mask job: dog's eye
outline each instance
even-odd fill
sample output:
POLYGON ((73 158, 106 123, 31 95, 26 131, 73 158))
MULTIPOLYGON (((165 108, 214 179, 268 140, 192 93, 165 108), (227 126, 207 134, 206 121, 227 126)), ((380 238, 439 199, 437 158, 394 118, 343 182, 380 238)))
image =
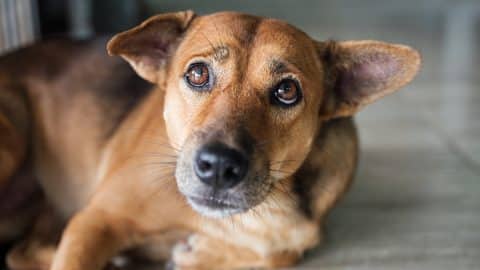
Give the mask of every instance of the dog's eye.
POLYGON ((291 79, 287 79, 282 81, 273 89, 271 97, 274 104, 282 106, 292 106, 299 102, 301 98, 301 92, 297 82, 291 79))
POLYGON ((207 86, 210 80, 209 69, 207 65, 203 63, 195 63, 191 65, 190 65, 186 73, 185 74, 185 79, 189 85, 195 88, 203 88, 207 86))

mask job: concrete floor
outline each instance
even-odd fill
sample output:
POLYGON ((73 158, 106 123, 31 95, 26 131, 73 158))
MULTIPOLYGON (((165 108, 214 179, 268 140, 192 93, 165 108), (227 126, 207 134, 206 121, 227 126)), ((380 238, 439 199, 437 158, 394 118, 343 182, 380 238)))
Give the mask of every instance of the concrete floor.
POLYGON ((236 10, 284 19, 300 27, 317 39, 377 39, 408 44, 419 49, 424 57, 423 69, 417 79, 407 88, 365 109, 357 118, 361 136, 362 148, 359 171, 351 191, 329 217, 327 243, 310 253, 297 269, 449 269, 480 269, 480 58, 480 1, 434 1, 427 0, 386 2, 378 1, 225 1, 213 7, 210 3, 181 0, 161 3, 162 11, 192 8, 201 13, 227 9, 236 10))

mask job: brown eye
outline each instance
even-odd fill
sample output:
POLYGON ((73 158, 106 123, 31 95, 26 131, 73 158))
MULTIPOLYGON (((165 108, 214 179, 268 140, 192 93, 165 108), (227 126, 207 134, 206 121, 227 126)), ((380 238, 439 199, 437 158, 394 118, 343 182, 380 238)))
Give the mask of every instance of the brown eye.
POLYGON ((207 65, 203 63, 197 63, 190 65, 185 75, 185 79, 189 85, 195 88, 204 88, 209 85, 208 84, 210 80, 209 69, 207 65))
POLYGON ((301 92, 299 88, 298 83, 291 79, 287 79, 280 82, 275 88, 272 93, 272 97, 275 104, 283 106, 291 106, 296 104, 301 98, 301 92))

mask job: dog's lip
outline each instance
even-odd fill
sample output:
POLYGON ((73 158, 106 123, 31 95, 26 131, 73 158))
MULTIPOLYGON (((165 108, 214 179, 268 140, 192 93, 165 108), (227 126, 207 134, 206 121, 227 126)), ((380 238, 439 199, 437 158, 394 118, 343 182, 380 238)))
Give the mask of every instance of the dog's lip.
POLYGON ((223 200, 213 197, 207 197, 191 196, 187 196, 187 199, 191 202, 198 205, 214 209, 236 209, 240 208, 240 207, 230 203, 226 202, 223 200))

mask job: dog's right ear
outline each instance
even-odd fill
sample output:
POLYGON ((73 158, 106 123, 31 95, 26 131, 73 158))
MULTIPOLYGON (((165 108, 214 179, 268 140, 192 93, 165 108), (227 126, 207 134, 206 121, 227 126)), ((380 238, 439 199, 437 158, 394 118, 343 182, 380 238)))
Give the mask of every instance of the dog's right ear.
POLYGON ((164 68, 167 62, 168 58, 176 48, 195 15, 192 10, 173 13, 161 14, 150 18, 138 26, 116 35, 108 42, 107 47, 109 55, 119 55, 129 62, 130 64, 141 77, 153 83, 158 83, 162 78, 164 74, 164 68))

